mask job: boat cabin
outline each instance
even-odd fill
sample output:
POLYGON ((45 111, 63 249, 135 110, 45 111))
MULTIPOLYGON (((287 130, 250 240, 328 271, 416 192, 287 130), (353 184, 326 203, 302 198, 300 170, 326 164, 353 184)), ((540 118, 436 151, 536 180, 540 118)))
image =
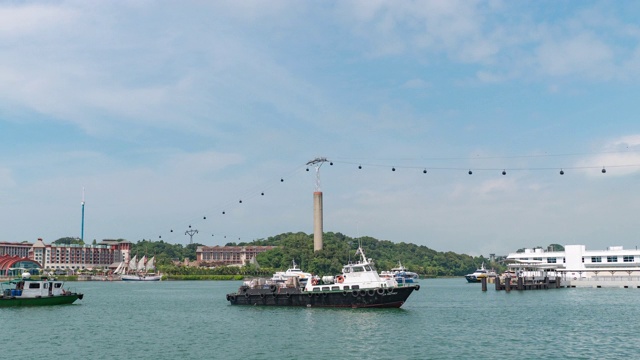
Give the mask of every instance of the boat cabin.
POLYGON ((55 296, 64 295, 65 291, 63 288, 63 282, 44 278, 40 280, 32 280, 27 277, 23 277, 22 279, 14 280, 2 283, 2 295, 5 297, 34 297, 55 296))

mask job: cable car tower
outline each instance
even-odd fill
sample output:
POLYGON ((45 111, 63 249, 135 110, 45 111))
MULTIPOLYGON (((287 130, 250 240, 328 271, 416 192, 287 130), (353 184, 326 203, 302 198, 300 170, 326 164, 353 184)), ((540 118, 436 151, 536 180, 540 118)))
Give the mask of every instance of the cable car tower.
POLYGON ((307 166, 311 165, 315 166, 316 170, 316 184, 314 194, 314 251, 322 250, 323 246, 323 202, 322 193, 320 185, 320 167, 328 160, 324 157, 320 157, 322 158, 317 158, 306 163, 307 166))
POLYGON ((185 231, 185 235, 189 235, 190 236, 190 240, 189 244, 193 244, 193 236, 198 233, 198 231, 197 229, 193 229, 192 230, 191 225, 189 225, 189 230, 185 231))

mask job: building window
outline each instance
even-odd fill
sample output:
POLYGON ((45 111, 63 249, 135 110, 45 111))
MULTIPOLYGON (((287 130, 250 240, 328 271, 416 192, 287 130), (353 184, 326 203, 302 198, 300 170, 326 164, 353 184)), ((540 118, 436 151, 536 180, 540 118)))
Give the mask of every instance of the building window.
POLYGON ((634 256, 624 256, 623 259, 624 262, 634 262, 634 256))
POLYGON ((557 259, 555 258, 548 258, 547 262, 550 263, 556 263, 557 261, 557 259))
POLYGON ((616 256, 608 256, 607 258, 607 262, 612 263, 618 262, 618 257, 616 256))
POLYGON ((591 257, 591 262, 594 263, 598 263, 602 262, 602 260, 600 256, 593 256, 595 257, 591 257))

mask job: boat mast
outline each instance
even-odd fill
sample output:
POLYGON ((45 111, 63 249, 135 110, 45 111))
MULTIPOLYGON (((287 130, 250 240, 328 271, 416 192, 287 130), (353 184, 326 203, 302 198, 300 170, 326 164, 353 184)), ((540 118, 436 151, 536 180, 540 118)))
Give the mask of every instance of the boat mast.
POLYGON ((82 214, 81 219, 81 236, 80 238, 83 243, 84 241, 84 224, 85 204, 85 189, 83 186, 82 193, 81 209, 82 214))

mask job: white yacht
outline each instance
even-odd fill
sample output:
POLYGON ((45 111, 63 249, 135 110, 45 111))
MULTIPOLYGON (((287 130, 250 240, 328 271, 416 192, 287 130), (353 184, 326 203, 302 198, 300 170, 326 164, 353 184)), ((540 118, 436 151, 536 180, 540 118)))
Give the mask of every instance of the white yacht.
POLYGON ((495 271, 493 270, 487 270, 484 265, 484 261, 480 268, 476 269, 474 273, 469 274, 465 275, 466 280, 470 283, 474 283, 481 282, 481 279, 487 277, 496 277, 497 275, 495 271))
POLYGON ((312 274, 302 271, 298 266, 294 259, 292 262, 292 267, 285 271, 277 272, 272 276, 271 280, 278 283, 285 282, 292 277, 296 277, 301 283, 306 284, 308 279, 312 278, 312 274))
POLYGON ((404 284, 412 284, 419 279, 419 274, 410 271, 403 266, 399 260, 397 267, 393 268, 389 271, 383 271, 379 274, 381 278, 392 278, 396 280, 401 287, 404 284))

